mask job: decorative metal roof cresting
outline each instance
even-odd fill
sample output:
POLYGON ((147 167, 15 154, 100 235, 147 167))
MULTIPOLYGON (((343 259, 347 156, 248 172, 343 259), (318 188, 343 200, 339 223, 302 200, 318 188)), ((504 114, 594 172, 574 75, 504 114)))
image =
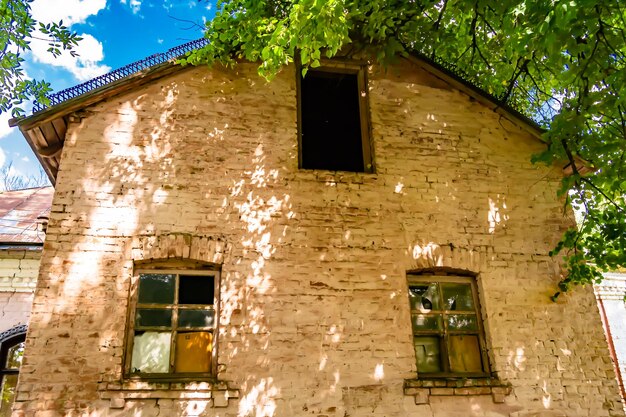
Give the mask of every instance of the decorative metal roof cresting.
POLYGON ((139 72, 143 70, 182 56, 186 53, 200 48, 208 44, 208 39, 202 38, 172 48, 165 52, 155 54, 112 71, 108 73, 94 78, 88 81, 47 96, 49 100, 49 104, 45 104, 35 101, 33 105, 33 113, 37 113, 46 109, 94 90, 139 72))

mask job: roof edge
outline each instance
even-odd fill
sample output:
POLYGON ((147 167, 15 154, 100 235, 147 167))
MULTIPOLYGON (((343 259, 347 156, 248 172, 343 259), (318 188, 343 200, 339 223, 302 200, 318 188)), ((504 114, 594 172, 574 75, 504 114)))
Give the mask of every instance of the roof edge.
POLYGON ((536 122, 511 106, 485 91, 485 90, 464 79, 452 71, 446 68, 439 63, 417 52, 409 53, 408 59, 415 63, 428 72, 439 78, 452 84, 456 88, 466 93, 493 111, 508 119, 545 143, 545 141, 542 136, 546 131, 536 122))
POLYGON ((112 82, 53 106, 47 108, 32 115, 13 122, 13 126, 17 126, 23 131, 28 130, 38 125, 68 114, 99 102, 124 91, 129 88, 135 87, 162 77, 170 73, 183 68, 172 59, 172 60, 153 66, 130 75, 124 78, 112 82))

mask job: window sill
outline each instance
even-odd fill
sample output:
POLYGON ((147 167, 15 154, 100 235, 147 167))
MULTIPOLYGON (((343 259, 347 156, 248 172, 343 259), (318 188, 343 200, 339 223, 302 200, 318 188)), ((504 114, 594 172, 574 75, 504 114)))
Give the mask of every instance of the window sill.
POLYGON ((229 406, 229 400, 239 398, 239 390, 231 388, 223 381, 190 382, 179 379, 168 379, 157 380, 144 380, 132 379, 121 382, 103 382, 99 384, 100 399, 110 400, 110 408, 124 408, 126 400, 159 399, 204 400, 210 403, 210 406, 217 408, 229 406))
POLYGON ((334 171, 330 170, 314 169, 308 169, 298 168, 298 171, 294 173, 296 179, 318 182, 322 182, 328 184, 340 184, 338 183, 354 184, 373 183, 379 180, 379 174, 373 171, 371 172, 334 171))
POLYGON ((503 403, 506 396, 510 395, 512 391, 512 387, 510 383, 503 382, 496 378, 487 377, 481 378, 453 377, 441 378, 409 379, 404 381, 404 394, 410 396, 415 396, 415 404, 428 404, 431 396, 466 396, 491 395, 494 403, 503 403))

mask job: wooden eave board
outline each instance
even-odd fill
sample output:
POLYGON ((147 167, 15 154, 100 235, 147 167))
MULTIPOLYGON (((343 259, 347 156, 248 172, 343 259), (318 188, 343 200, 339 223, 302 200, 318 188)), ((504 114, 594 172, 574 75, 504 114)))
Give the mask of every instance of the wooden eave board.
POLYGON ((45 139, 43 139, 43 134, 38 127, 28 130, 26 130, 20 127, 22 134, 31 148, 47 175, 52 185, 54 186, 56 181, 56 171, 50 162, 48 158, 43 157, 39 152, 36 144, 43 140, 45 144, 45 139))

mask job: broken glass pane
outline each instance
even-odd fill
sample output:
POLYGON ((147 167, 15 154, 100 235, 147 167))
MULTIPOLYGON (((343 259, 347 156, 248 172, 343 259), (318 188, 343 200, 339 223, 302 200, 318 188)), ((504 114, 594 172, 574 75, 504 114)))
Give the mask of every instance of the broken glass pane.
POLYGON ((456 310, 467 311, 474 310, 474 306, 471 286, 470 284, 456 283, 444 283, 442 286, 443 297, 446 310, 456 310))
POLYGON ((15 396, 15 392, 17 383, 18 375, 16 374, 10 374, 2 376, 2 382, 0 402, 0 417, 11 417, 11 408, 13 404, 15 396))
POLYGON ((440 310, 439 302, 438 287, 438 283, 426 284, 412 285, 409 289, 409 294, 412 310, 417 310, 423 312, 429 311, 433 309, 436 310, 440 310))
POLYGON ((442 327, 441 315, 431 315, 418 314, 412 315, 413 327, 413 331, 424 330, 440 330, 442 327))
POLYGON ((450 336, 449 343, 450 372, 464 372, 482 372, 482 363, 478 337, 475 335, 460 335, 456 336, 450 336))
POLYGON ((167 332, 154 332, 150 331, 142 332, 137 331, 135 335, 134 340, 131 367, 131 372, 136 373, 165 373, 169 372, 169 368, 171 333, 167 332))
POLYGON ((178 333, 176 340, 175 365, 175 372, 210 372, 211 368, 212 334, 209 332, 188 332, 186 333, 178 333))
POLYGON ((24 342, 15 345, 8 349, 6 362, 5 369, 18 369, 21 365, 23 356, 24 348, 24 342))
POLYGON ((212 327, 214 323, 214 310, 194 310, 180 309, 178 317, 178 327, 212 327))
POLYGON ((171 327, 172 323, 172 310, 166 309, 137 309, 136 316, 136 326, 164 326, 171 327))
POLYGON ((447 316, 448 326, 448 330, 478 330, 477 319, 475 315, 467 315, 455 314, 447 316))
POLYGON ((175 276, 170 274, 140 274, 139 291, 138 303, 144 303, 172 304, 174 301, 175 276))
POLYGON ((418 372, 429 373, 442 371, 440 361, 440 339, 437 337, 426 336, 428 337, 419 336, 414 338, 414 345, 417 363, 417 368, 418 372))
POLYGON ((210 276, 181 275, 179 278, 179 304, 190 304, 213 305, 214 301, 214 279, 210 276))

